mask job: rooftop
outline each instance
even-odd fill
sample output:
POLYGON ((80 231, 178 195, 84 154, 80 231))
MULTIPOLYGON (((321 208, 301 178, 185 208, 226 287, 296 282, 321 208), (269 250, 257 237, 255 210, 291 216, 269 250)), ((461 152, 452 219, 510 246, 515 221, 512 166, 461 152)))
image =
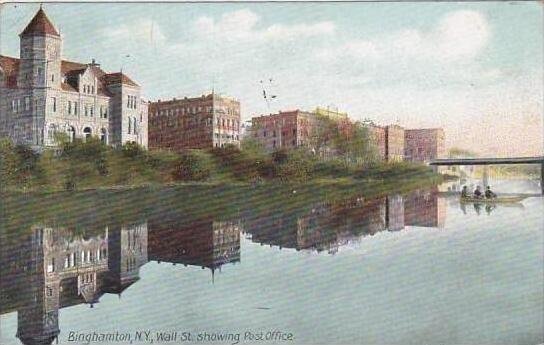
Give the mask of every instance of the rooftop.
POLYGON ((60 36, 60 35, 45 13, 41 6, 40 8, 33 18, 23 31, 20 36, 35 35, 46 35, 60 36))

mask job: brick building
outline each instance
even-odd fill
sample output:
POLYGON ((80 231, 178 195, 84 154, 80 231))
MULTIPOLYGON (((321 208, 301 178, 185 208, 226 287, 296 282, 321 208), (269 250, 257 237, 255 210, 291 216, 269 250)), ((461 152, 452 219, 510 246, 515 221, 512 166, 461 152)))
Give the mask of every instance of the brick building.
POLYGON ((0 137, 9 137, 14 143, 26 144, 38 148, 55 145, 55 133, 65 133, 70 139, 96 137, 108 144, 118 145, 133 141, 147 148, 147 103, 141 102, 141 87, 126 75, 119 72, 107 74, 93 59, 89 64, 64 60, 62 56, 63 39, 41 7, 20 35, 20 58, 4 56, 0 55, 0 137))
POLYGON ((379 159, 382 160, 386 160, 386 132, 385 127, 376 125, 368 126, 370 138, 371 142, 375 145, 379 159))
POLYGON ((414 162, 428 162, 433 159, 445 157, 446 153, 445 146, 445 136, 443 128, 431 128, 429 129, 411 129, 405 131, 405 159, 414 162))
POLYGON ((317 117, 314 113, 297 110, 292 111, 287 111, 269 115, 256 117, 252 118, 252 132, 255 139, 262 143, 266 150, 270 151, 281 148, 294 148, 300 146, 306 146, 310 147, 312 144, 312 132, 315 131, 315 127, 318 123, 317 117))
POLYGON ((385 127, 385 156, 387 161, 400 161, 404 160, 404 128, 397 125, 390 125, 385 127))
POLYGON ((153 102, 149 103, 149 149, 167 149, 175 151, 180 151, 186 149, 200 149, 216 147, 222 147, 227 144, 240 145, 240 102, 234 99, 213 93, 201 97, 177 99, 153 102))

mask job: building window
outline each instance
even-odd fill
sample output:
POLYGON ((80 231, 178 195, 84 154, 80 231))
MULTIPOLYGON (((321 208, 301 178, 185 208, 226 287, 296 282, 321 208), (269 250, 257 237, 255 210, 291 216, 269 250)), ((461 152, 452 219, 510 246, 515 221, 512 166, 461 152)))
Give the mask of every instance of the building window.
POLYGON ((128 134, 131 134, 132 128, 132 121, 130 117, 128 119, 128 134))
POLYGON ((275 137, 276 137, 276 132, 274 129, 273 132, 272 136, 275 137))
POLYGON ((53 258, 51 258, 48 263, 47 266, 47 273, 51 273, 55 271, 55 259, 53 258))
POLYGON ((87 116, 88 116, 88 107, 86 104, 84 107, 84 115, 87 116))
POLYGON ((68 132, 68 136, 71 143, 72 142, 75 140, 75 131, 74 127, 70 126, 67 131, 68 132))
POLYGON ((94 85, 92 86, 91 87, 91 93, 94 94, 95 93, 95 89, 94 85))
POLYGON ((266 129, 263 133, 263 137, 267 137, 267 132, 266 129))
POLYGON ((38 83, 42 83, 43 81, 43 69, 40 67, 38 67, 37 70, 37 79, 38 83))
POLYGON ((30 110, 30 97, 28 96, 27 95, 24 99, 25 106, 25 110, 28 111, 30 110))
POLYGON ((90 108, 90 116, 92 117, 94 113, 94 105, 91 105, 90 108))
POLYGON ((52 97, 52 111, 55 112, 56 112, 56 97, 52 97))
POLYGON ((12 112, 14 112, 15 114, 17 105, 16 99, 13 99, 11 104, 11 108, 12 112))
POLYGON ((55 80, 55 76, 53 73, 51 76, 51 82, 54 82, 55 80))
POLYGON ((77 115, 78 113, 78 102, 74 102, 74 115, 77 115))
POLYGON ((91 137, 92 133, 92 131, 90 127, 86 127, 83 131, 84 137, 86 139, 91 137))
POLYGON ((50 297, 53 295, 53 290, 52 288, 48 286, 47 289, 47 296, 50 297))
POLYGON ((72 102, 70 101, 68 101, 68 107, 67 105, 68 114, 71 115, 72 113, 72 102))
POLYGON ((107 144, 107 133, 106 129, 102 128, 101 131, 101 135, 100 139, 102 143, 107 144))

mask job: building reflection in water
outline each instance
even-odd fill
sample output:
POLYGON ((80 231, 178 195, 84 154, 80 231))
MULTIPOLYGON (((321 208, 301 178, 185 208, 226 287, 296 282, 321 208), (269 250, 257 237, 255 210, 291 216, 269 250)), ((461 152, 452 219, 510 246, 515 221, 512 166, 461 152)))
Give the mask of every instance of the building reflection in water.
POLYGON ((17 311, 18 315, 17 336, 23 344, 51 344, 60 332, 58 321, 59 309, 83 303, 93 306, 104 293, 120 293, 138 279, 139 268, 147 262, 147 227, 146 222, 132 226, 106 227, 79 235, 76 230, 64 228, 54 228, 42 226, 34 226, 29 233, 7 241, 2 241, 1 260, 2 277, 0 287, 2 299, 1 304, 2 313, 17 311))
POLYGON ((255 217, 246 216, 244 228, 254 242, 282 248, 292 248, 298 250, 313 250, 318 252, 325 251, 332 254, 336 253, 339 248, 350 243, 359 242, 362 237, 372 235, 385 230, 392 231, 401 231, 407 226, 442 228, 445 222, 446 210, 446 201, 438 197, 438 189, 427 191, 417 191, 407 195, 396 194, 383 197, 368 199, 361 197, 339 202, 314 204, 311 209, 299 212, 293 211, 281 213, 271 211, 265 215, 261 214, 255 217))
POLYGON ((340 248, 382 231, 401 231, 407 226, 430 227, 443 227, 445 219, 445 200, 439 198, 437 189, 370 199, 357 197, 339 202, 322 202, 303 209, 280 212, 272 210, 256 215, 248 211, 237 220, 221 221, 210 219, 191 219, 181 214, 169 213, 128 225, 110 225, 84 230, 62 227, 33 226, 28 232, 18 232, 12 237, 4 236, 0 242, 0 314, 18 311, 17 336, 23 344, 51 344, 59 334, 59 309, 84 303, 92 307, 104 293, 120 294, 138 280, 140 268, 149 261, 197 266, 210 269, 213 281, 214 274, 222 265, 240 262, 240 232, 246 232, 253 242, 286 248, 334 253, 340 248))
POLYGON ((215 270, 228 263, 235 263, 240 261, 240 223, 236 221, 225 221, 199 220, 188 222, 180 216, 178 217, 162 218, 149 221, 149 259, 159 262, 166 262, 174 264, 192 265, 210 269, 213 277, 215 270))

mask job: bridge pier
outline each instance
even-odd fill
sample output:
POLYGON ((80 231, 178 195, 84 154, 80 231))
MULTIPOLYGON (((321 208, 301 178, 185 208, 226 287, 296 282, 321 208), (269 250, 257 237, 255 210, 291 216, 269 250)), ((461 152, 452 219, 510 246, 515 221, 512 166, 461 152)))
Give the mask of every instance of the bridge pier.
POLYGON ((483 168, 483 188, 485 189, 489 184, 489 167, 488 165, 484 165, 483 168))
POLYGON ((540 180, 541 190, 542 194, 544 195, 544 162, 542 162, 541 165, 541 182, 540 180))

